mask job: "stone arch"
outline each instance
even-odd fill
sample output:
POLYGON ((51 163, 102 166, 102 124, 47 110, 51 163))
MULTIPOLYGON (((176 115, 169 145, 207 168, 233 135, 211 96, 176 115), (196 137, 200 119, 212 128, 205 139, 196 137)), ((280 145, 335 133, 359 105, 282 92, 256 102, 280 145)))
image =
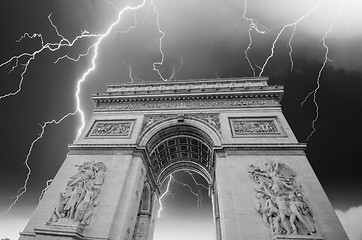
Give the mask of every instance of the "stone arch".
POLYGON ((175 172, 183 170, 188 171, 193 171, 199 174, 205 178, 209 185, 212 185, 213 181, 213 179, 209 171, 199 164, 191 162, 178 162, 176 163, 171 165, 167 167, 161 172, 156 180, 158 183, 162 184, 167 177, 171 174, 175 172))
POLYGON ((221 135, 217 129, 204 121, 194 118, 189 118, 182 116, 175 118, 164 119, 145 127, 139 138, 139 146, 146 150, 150 167, 157 185, 161 184, 170 173, 181 170, 191 170, 200 174, 212 185, 214 173, 214 149, 222 144, 222 140, 221 135))
POLYGON ((178 116, 180 117, 167 118, 149 126, 146 126, 141 133, 139 137, 138 144, 139 147, 146 147, 152 137, 156 134, 167 128, 172 126, 183 125, 193 127, 199 134, 208 139, 209 145, 213 147, 221 147, 223 141, 220 132, 209 124, 205 122, 195 118, 190 118, 182 116, 178 116))
POLYGON ((144 187, 142 193, 140 205, 140 212, 143 213, 149 213, 151 212, 152 200, 152 193, 151 188, 148 182, 145 182, 144 187))

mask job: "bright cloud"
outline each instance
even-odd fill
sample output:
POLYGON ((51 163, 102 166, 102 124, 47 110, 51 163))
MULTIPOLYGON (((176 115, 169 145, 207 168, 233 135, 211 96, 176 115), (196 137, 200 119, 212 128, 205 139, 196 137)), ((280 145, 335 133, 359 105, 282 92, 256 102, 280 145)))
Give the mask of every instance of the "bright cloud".
POLYGON ((351 240, 362 240, 362 205, 357 207, 352 207, 346 211, 336 210, 336 213, 347 234, 350 239, 351 240))

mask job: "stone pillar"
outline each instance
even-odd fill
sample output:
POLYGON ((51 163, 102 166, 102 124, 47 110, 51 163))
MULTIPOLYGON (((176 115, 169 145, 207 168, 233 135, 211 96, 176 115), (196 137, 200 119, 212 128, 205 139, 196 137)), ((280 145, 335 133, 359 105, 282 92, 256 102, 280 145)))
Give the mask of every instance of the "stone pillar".
MULTIPOLYGON (((334 210, 331 205, 302 150, 296 151, 269 151, 258 149, 260 150, 234 150, 226 151, 225 157, 219 154, 216 158, 216 178, 218 189, 220 216, 222 235, 222 240, 246 240, 250 239, 261 240, 295 239, 314 240, 324 239, 325 240, 346 240, 348 239, 339 222, 334 210), (297 194, 291 189, 283 191, 281 185, 279 190, 273 185, 276 181, 272 182, 266 187, 270 193, 273 188, 277 197, 279 193, 285 197, 289 209, 286 213, 286 222, 292 232, 293 230, 290 224, 291 202, 287 197, 293 195, 298 196, 302 196, 305 206, 312 216, 311 221, 306 215, 303 220, 315 228, 316 232, 310 233, 300 233, 300 229, 306 227, 300 221, 296 220, 298 232, 293 234, 286 234, 285 228, 280 234, 273 231, 273 226, 269 222, 265 223, 262 216, 258 200, 256 199, 257 193, 265 192, 265 188, 255 182, 251 176, 251 164, 255 167, 261 167, 254 171, 255 176, 263 176, 259 173, 268 173, 262 169, 268 169, 269 164, 273 164, 273 170, 278 163, 279 167, 284 166, 284 171, 292 171, 296 174, 287 180, 291 183, 293 179, 295 183, 294 187, 299 189, 297 194)), ((278 224, 283 227, 282 219, 279 219, 278 224)), ((282 208, 276 204, 277 200, 273 199, 274 203, 280 209, 282 208)), ((271 219, 275 219, 279 212, 271 219)), ((287 174, 279 172, 280 175, 287 174)))
POLYGON ((211 197, 213 208, 214 223, 215 229, 215 240, 221 240, 222 238, 221 231, 220 214, 218 198, 217 192, 217 188, 216 183, 213 187, 213 188, 211 191, 211 197))
MULTIPOLYGON (((141 195, 146 172, 141 157, 133 157, 133 151, 127 150, 108 151, 107 150, 91 150, 71 151, 67 157, 48 190, 34 212, 32 217, 22 233, 19 240, 67 239, 80 239, 84 238, 105 239, 120 239, 124 240, 132 238, 141 195), (63 216, 57 217, 56 211, 61 214, 65 214, 69 213, 61 203, 60 196, 63 195, 63 199, 67 200, 66 196, 69 194, 73 181, 88 182, 90 178, 95 179, 88 167, 88 174, 79 169, 88 163, 88 165, 102 163, 106 168, 100 190, 96 197, 94 194, 92 202, 97 202, 95 206, 91 209, 91 216, 85 223, 63 216)), ((85 205, 79 203, 75 206, 85 205)), ((93 172, 98 172, 95 168, 93 172)))
POLYGON ((157 215, 158 205, 158 201, 157 196, 154 191, 152 191, 148 183, 146 183, 143 192, 142 197, 140 203, 139 211, 134 232, 133 240, 152 240, 154 231, 155 223, 155 218, 157 215))
POLYGON ((236 189, 231 188, 231 182, 233 181, 232 176, 229 176, 229 171, 226 157, 224 152, 217 152, 215 160, 215 174, 217 185, 217 197, 219 206, 221 237, 222 240, 238 240, 242 239, 239 235, 238 228, 237 217, 235 213, 234 199, 235 197, 233 193, 236 189))

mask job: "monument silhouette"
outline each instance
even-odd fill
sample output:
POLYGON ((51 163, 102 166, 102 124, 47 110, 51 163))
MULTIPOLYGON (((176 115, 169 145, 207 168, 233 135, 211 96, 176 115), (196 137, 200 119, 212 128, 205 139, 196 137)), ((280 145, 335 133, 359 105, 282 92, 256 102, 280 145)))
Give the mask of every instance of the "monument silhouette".
POLYGON ((209 79, 108 85, 106 92, 94 94, 92 98, 95 104, 93 113, 78 140, 69 147, 69 153, 64 162, 21 235, 20 240, 82 239, 87 240, 139 240, 152 239, 159 204, 160 187, 164 180, 175 171, 186 170, 197 172, 207 180, 212 201, 216 240, 288 240, 341 240, 348 239, 328 199, 304 153, 305 144, 298 143, 281 110, 282 86, 267 86, 268 77, 209 79))

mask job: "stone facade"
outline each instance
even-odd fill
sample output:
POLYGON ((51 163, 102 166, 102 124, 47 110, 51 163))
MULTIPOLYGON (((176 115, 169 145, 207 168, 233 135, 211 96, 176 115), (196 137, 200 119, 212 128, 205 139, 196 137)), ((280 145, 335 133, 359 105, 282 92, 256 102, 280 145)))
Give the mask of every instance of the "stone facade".
POLYGON ((346 240, 346 235, 304 153, 305 145, 298 143, 281 111, 280 102, 283 92, 282 86, 267 86, 267 77, 254 78, 236 78, 136 84, 109 85, 106 92, 93 95, 95 110, 79 139, 69 147, 70 151, 63 164, 21 235, 20 240, 71 239, 152 240, 158 207, 159 187, 168 174, 181 169, 196 171, 208 180, 213 204, 216 240, 269 240, 273 239, 346 240))

